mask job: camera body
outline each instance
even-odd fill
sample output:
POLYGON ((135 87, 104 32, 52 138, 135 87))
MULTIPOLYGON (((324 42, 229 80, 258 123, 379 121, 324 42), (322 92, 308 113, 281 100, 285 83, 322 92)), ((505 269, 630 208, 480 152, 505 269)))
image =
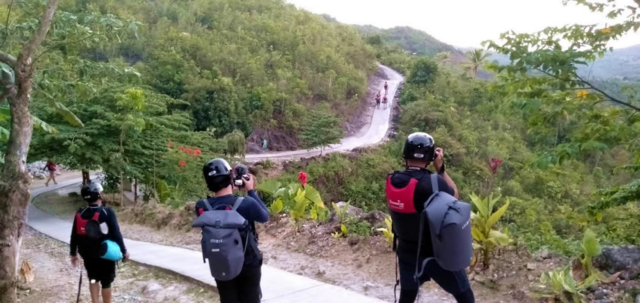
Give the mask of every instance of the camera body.
POLYGON ((245 186, 245 181, 249 181, 250 180, 248 167, 242 164, 239 164, 234 168, 233 173, 233 184, 235 187, 242 188, 245 186))

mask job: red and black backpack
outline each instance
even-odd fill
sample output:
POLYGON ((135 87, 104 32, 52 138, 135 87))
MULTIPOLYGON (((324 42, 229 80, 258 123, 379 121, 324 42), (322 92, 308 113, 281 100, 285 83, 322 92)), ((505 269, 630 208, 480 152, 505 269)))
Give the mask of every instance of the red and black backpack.
POLYGON ((85 236, 90 240, 95 241, 100 241, 105 236, 102 232, 100 228, 100 224, 99 220, 101 211, 105 211, 101 207, 95 210, 93 216, 89 219, 83 219, 82 214, 88 209, 88 207, 76 214, 76 224, 75 228, 78 235, 85 236))

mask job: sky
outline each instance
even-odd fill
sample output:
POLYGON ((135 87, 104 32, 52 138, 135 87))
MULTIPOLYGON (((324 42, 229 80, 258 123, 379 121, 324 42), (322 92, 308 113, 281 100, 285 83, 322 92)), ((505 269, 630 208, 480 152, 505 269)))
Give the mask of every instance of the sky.
MULTIPOLYGON (((498 40, 500 33, 511 30, 529 33, 541 30, 548 26, 561 26, 569 24, 605 24, 607 20, 602 13, 592 13, 587 7, 572 5, 564 6, 561 0, 284 0, 303 9, 320 14, 328 14, 346 24, 368 24, 383 28, 399 26, 409 26, 424 31, 441 41, 459 47, 480 47, 483 40, 498 40)), ((640 32, 629 34, 609 44, 617 49, 640 44, 640 32)), ((621 4, 634 3, 629 0, 619 0, 621 4)))

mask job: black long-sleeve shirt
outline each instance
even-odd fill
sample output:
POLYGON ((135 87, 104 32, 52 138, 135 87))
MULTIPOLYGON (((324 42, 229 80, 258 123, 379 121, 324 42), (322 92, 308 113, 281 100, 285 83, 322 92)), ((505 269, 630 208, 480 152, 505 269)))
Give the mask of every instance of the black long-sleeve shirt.
MULTIPOLYGON (((81 214, 81 219, 89 220, 93 217, 95 212, 101 212, 98 221, 102 226, 103 222, 108 228, 108 233, 105 235, 104 240, 110 240, 118 244, 123 255, 126 254, 126 249, 115 212, 111 208, 91 205, 86 208, 78 210, 76 214, 81 214)), ((75 256, 78 252, 84 258, 90 256, 94 256, 98 255, 97 248, 95 245, 90 245, 84 235, 79 235, 77 232, 77 226, 76 217, 74 217, 73 228, 72 226, 70 245, 70 255, 75 256)))

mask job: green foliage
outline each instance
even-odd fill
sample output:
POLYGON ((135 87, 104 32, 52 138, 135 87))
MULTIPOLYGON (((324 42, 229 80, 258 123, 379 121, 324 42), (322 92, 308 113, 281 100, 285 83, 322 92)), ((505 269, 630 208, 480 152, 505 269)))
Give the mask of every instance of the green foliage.
POLYGON ((483 66, 487 63, 487 58, 489 57, 489 53, 486 52, 482 49, 476 49, 466 53, 467 59, 470 60, 466 63, 466 67, 473 78, 476 78, 478 73, 479 68, 483 66))
POLYGON ((346 237, 349 233, 348 227, 343 224, 340 225, 340 230, 333 233, 332 232, 332 237, 337 239, 340 238, 346 237))
POLYGON ((594 277, 601 280, 605 277, 593 266, 593 259, 602 253, 602 248, 599 243, 595 233, 591 229, 587 229, 584 234, 584 236, 581 247, 582 247, 582 255, 580 261, 585 278, 589 278, 594 277))
POLYGON ((459 54, 461 53, 457 48, 439 41, 433 37, 422 31, 408 27, 396 27, 388 29, 381 29, 368 25, 366 26, 358 26, 358 28, 367 38, 368 43, 377 47, 382 47, 381 43, 396 45, 402 48, 411 54, 426 56, 432 56, 441 52, 449 52, 459 54))
POLYGON ((363 237, 367 237, 371 236, 372 229, 370 223, 366 221, 360 221, 356 219, 358 218, 349 218, 346 223, 347 231, 348 229, 348 234, 353 235, 361 236, 363 237))
POLYGON ((332 202, 332 207, 336 215, 336 217, 340 223, 345 223, 347 220, 347 215, 348 215, 347 211, 349 207, 349 202, 348 202, 344 205, 342 207, 338 206, 335 202, 332 202))
POLYGON ((471 216, 472 232, 474 243, 474 247, 480 250, 482 254, 485 267, 489 267, 492 254, 495 247, 510 245, 511 241, 507 233, 501 232, 493 228, 496 224, 505 213, 509 206, 509 201, 495 211, 493 210, 496 203, 500 200, 500 196, 493 198, 493 195, 483 199, 471 193, 471 201, 476 210, 471 216))
POLYGON ((385 219, 385 227, 376 229, 377 231, 382 232, 384 236, 386 241, 392 245, 394 237, 393 232, 392 221, 391 217, 387 215, 385 219))
POLYGON ((430 84, 434 82, 436 73, 438 72, 438 67, 436 63, 432 60, 427 58, 420 58, 414 62, 411 72, 407 80, 408 83, 425 86, 430 84))
POLYGON ((586 289, 595 284, 596 280, 592 278, 587 279, 582 282, 577 282, 573 276, 570 268, 568 265, 567 267, 553 271, 543 273, 540 278, 540 284, 535 286, 534 290, 537 296, 553 300, 557 299, 563 302, 571 302, 575 303, 580 302, 587 302, 584 293, 586 289))
POLYGON ((302 132, 300 134, 300 139, 303 143, 305 148, 310 150, 319 147, 322 155, 325 148, 331 146, 329 145, 339 143, 344 134, 340 121, 333 115, 327 111, 319 110, 315 110, 310 112, 310 113, 302 128, 302 132))
POLYGON ((227 147, 227 153, 232 156, 239 156, 242 158, 244 158, 246 154, 246 142, 244 134, 240 130, 236 130, 231 133, 225 136, 224 140, 225 139, 227 147))
POLYGON ((258 191, 267 195, 272 198, 271 205, 269 208, 272 215, 278 214, 285 210, 288 211, 294 225, 299 226, 305 218, 310 217, 315 221, 325 222, 329 219, 328 211, 318 191, 309 184, 302 186, 297 183, 293 183, 286 185, 276 181, 272 180, 261 183, 258 187, 258 191))

